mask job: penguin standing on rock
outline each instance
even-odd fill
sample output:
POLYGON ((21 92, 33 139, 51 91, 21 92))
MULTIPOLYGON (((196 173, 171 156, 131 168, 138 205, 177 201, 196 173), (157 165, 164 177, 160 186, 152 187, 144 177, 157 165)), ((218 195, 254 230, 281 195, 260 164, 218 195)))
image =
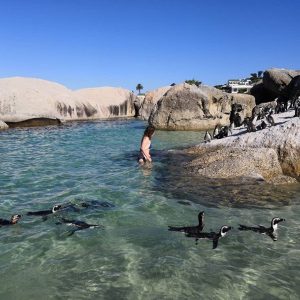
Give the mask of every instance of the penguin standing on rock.
POLYGON ((220 125, 218 124, 217 124, 214 129, 213 134, 213 138, 217 138, 216 137, 219 133, 220 129, 220 125))
POLYGON ((219 239, 226 236, 227 232, 233 228, 231 226, 223 225, 220 229, 218 233, 214 232, 210 232, 190 233, 186 234, 187 237, 192 237, 196 239, 196 243, 199 239, 208 239, 213 241, 213 249, 215 249, 217 248, 219 239))
POLYGON ((272 113, 273 115, 272 109, 266 117, 267 122, 272 126, 276 125, 275 124, 274 117, 273 119, 272 113))
POLYGON ((198 215, 198 225, 194 226, 178 227, 169 226, 169 231, 174 231, 183 232, 186 234, 196 234, 201 233, 204 227, 204 211, 201 211, 198 215))
POLYGON ((0 219, 0 227, 2 226, 13 225, 17 224, 19 220, 21 217, 21 215, 15 214, 16 215, 12 215, 10 220, 2 219, 0 219))
POLYGON ((266 227, 259 225, 255 227, 243 225, 240 224, 240 226, 238 229, 242 231, 247 230, 253 231, 258 233, 268 235, 273 241, 277 241, 277 232, 278 224, 283 221, 285 221, 285 219, 277 217, 276 217, 272 219, 271 223, 271 227, 266 227))
POLYGON ((209 132, 207 130, 204 137, 204 142, 207 143, 211 141, 212 139, 212 138, 209 132))

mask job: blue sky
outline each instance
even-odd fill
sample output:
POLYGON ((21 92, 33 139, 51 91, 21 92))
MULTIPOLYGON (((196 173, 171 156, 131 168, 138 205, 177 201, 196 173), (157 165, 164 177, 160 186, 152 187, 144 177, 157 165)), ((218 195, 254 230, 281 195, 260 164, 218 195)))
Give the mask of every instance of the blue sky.
POLYGON ((72 89, 100 86, 120 86, 133 90, 139 81, 148 90, 193 78, 210 85, 220 84, 231 78, 242 78, 253 72, 273 67, 300 69, 300 0, 255 0, 247 1, 205 0, 126 0, 0 0, 0 77, 23 76, 41 78, 58 82, 72 89))

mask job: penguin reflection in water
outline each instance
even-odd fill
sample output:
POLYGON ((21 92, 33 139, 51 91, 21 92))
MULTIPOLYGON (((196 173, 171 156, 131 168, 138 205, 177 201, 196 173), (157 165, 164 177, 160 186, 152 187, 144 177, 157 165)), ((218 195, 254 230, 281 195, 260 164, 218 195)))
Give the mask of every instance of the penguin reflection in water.
POLYGON ((63 218, 60 219, 61 222, 57 222, 56 225, 66 224, 67 226, 71 226, 74 228, 69 232, 69 236, 73 235, 76 231, 82 230, 90 228, 103 227, 102 225, 93 224, 89 224, 83 221, 75 220, 70 220, 63 218))
POLYGON ((16 215, 12 215, 10 220, 2 219, 0 219, 0 227, 3 226, 13 225, 17 224, 19 220, 21 217, 21 215, 15 214, 16 215))
POLYGON ((255 227, 251 226, 241 225, 240 223, 240 227, 238 229, 242 231, 248 230, 256 232, 262 234, 268 235, 273 241, 277 241, 277 234, 278 224, 283 221, 285 221, 285 219, 277 217, 276 217, 272 219, 271 223, 271 227, 266 227, 259 225, 255 227))

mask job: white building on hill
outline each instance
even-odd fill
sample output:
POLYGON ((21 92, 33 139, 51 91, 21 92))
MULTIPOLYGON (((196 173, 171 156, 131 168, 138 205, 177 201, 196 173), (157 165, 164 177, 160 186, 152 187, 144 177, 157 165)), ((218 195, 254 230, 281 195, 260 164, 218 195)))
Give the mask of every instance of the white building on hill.
POLYGON ((232 79, 227 81, 227 86, 230 90, 231 93, 237 93, 241 92, 248 93, 253 86, 250 79, 232 79))

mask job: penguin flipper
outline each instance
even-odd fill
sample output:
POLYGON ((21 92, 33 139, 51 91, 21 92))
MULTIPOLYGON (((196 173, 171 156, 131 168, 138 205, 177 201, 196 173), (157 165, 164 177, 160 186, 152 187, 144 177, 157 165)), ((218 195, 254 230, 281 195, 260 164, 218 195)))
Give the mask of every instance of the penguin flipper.
POLYGON ((274 241, 277 241, 277 235, 273 233, 271 233, 267 235, 274 241))
POLYGON ((218 245, 219 238, 217 237, 218 238, 214 238, 213 241, 213 249, 216 249, 218 245))

